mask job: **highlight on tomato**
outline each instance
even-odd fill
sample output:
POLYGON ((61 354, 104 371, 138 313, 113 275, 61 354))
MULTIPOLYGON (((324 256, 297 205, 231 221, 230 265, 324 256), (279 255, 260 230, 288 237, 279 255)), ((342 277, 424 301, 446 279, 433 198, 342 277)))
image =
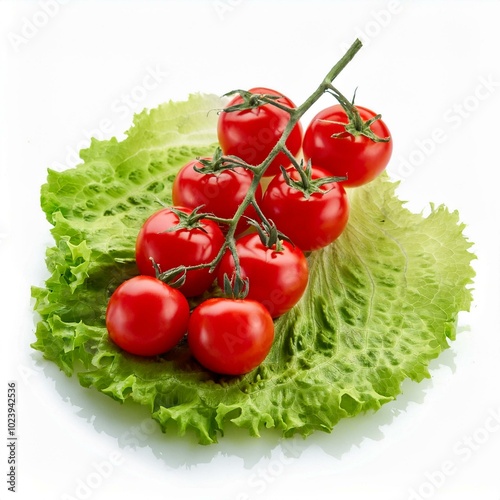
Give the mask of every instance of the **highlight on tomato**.
MULTIPOLYGON (((287 97, 275 90, 263 87, 256 87, 246 91, 237 91, 238 95, 234 96, 219 116, 217 127, 218 140, 224 155, 235 155, 251 165, 258 166, 265 160, 281 137, 290 119, 290 115, 286 110, 269 103, 263 103, 259 96, 264 95, 268 96, 277 103, 288 108, 296 108, 295 104, 287 97)), ((299 153, 302 145, 303 131, 301 123, 297 121, 285 143, 287 148, 294 157, 299 153)), ((290 159, 281 151, 274 159, 265 172, 265 176, 276 175, 279 171, 280 165, 290 166, 290 159)))
POLYGON ((215 276, 206 264, 211 262, 217 255, 225 242, 225 238, 217 223, 205 218, 203 213, 179 206, 160 209, 149 217, 140 229, 136 242, 136 263, 141 274, 152 276, 156 276, 158 268, 163 272, 180 267, 203 266, 199 268, 187 270, 184 283, 178 288, 186 297, 193 297, 203 294, 214 282, 215 276))
POLYGON ((345 190, 340 181, 343 177, 333 177, 326 170, 309 165, 297 168, 293 167, 283 170, 281 174, 274 177, 264 193, 261 208, 267 219, 273 221, 279 230, 304 252, 316 250, 330 244, 339 237, 347 226, 349 215, 349 201, 345 190))
POLYGON ((321 111, 314 116, 304 134, 303 147, 304 158, 315 166, 323 168, 328 171, 331 175, 348 177, 342 182, 345 187, 355 187, 363 185, 375 179, 387 166, 391 157, 393 147, 389 129, 380 116, 365 107, 336 104, 321 111))
POLYGON ((189 305, 187 300, 181 292, 157 279, 150 276, 139 275, 129 279, 118 286, 111 296, 107 306, 105 321, 109 336, 113 342, 128 353, 144 356, 153 356, 163 354, 176 346, 186 332, 189 319, 189 305))

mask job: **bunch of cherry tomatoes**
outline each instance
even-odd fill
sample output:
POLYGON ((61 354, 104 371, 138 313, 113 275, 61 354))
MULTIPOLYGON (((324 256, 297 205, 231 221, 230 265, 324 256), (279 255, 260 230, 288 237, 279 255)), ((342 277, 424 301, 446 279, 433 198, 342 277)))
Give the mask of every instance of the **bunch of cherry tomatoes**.
POLYGON ((172 194, 173 206, 160 209, 144 222, 136 240, 136 261, 140 274, 122 283, 110 297, 106 314, 106 325, 111 339, 126 352, 142 356, 156 356, 171 350, 187 335, 188 346, 195 359, 206 369, 223 375, 241 375, 255 368, 266 358, 274 339, 274 319, 289 311, 301 298, 308 284, 307 253, 328 245, 340 236, 348 223, 349 203, 345 188, 359 186, 371 181, 383 171, 391 157, 392 145, 388 128, 378 114, 359 106, 334 105, 318 113, 305 131, 298 120, 289 133, 284 146, 266 166, 265 170, 258 170, 280 139, 291 117, 288 110, 296 107, 291 100, 272 89, 254 88, 247 92, 237 94, 219 115, 217 131, 220 147, 213 157, 194 159, 181 168, 174 181, 172 194), (261 95, 272 96, 273 102, 257 100, 261 95), (293 160, 302 152, 306 164, 293 160))

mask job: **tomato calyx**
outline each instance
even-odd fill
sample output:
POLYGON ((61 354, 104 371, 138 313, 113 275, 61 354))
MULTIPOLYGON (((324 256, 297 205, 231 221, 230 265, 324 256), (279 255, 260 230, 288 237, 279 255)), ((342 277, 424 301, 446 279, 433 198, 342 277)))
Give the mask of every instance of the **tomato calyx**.
POLYGON ((389 142, 392 137, 381 137, 374 133, 370 126, 374 123, 382 118, 382 114, 377 114, 368 120, 364 121, 361 117, 354 103, 356 94, 355 92, 352 100, 350 101, 337 89, 333 85, 329 85, 327 91, 335 97, 344 110, 348 119, 348 123, 334 121, 322 120, 323 122, 332 123, 342 126, 345 130, 334 134, 330 137, 338 139, 344 138, 350 136, 356 137, 360 136, 364 136, 375 142, 389 142))
POLYGON ((194 165, 193 170, 200 174, 212 174, 217 175, 226 170, 231 170, 237 172, 235 168, 241 167, 247 169, 251 169, 251 166, 236 156, 228 155, 223 155, 221 148, 217 147, 212 157, 206 158, 198 157, 197 160, 201 167, 194 165))
POLYGON ((198 173, 203 174, 216 174, 225 169, 226 163, 225 159, 222 154, 222 150, 218 146, 211 158, 204 158, 198 157, 197 160, 202 166, 201 168, 197 166, 193 166, 193 170, 198 173))
POLYGON ((250 284, 249 279, 245 279, 241 278, 240 273, 235 271, 231 278, 226 274, 224 274, 223 285, 223 292, 225 297, 236 300, 241 300, 246 298, 248 294, 250 284))
POLYGON ((284 252, 283 241, 286 241, 293 245, 293 243, 287 236, 280 232, 273 221, 263 218, 262 222, 260 223, 255 220, 251 219, 248 220, 249 224, 255 228, 263 245, 267 248, 271 249, 276 252, 284 252))
POLYGON ((187 266, 179 266, 168 270, 163 272, 160 267, 152 257, 150 257, 151 262, 153 267, 155 271, 155 278, 167 284, 173 288, 179 288, 186 282, 187 270, 187 266))
POLYGON ((206 230, 201 223, 202 219, 207 218, 210 214, 199 212, 204 206, 200 206, 193 209, 192 211, 186 212, 175 207, 170 207, 170 210, 179 218, 179 222, 175 225, 166 230, 165 232, 173 232, 184 229, 187 230, 191 230, 198 229, 206 233, 206 230))
POLYGON ((293 168, 299 173, 300 179, 294 180, 290 175, 288 170, 281 166, 282 175, 287 185, 303 193, 305 198, 308 199, 314 193, 326 194, 329 190, 322 187, 327 184, 339 182, 347 180, 347 176, 335 176, 323 177, 315 179, 312 178, 312 165, 309 160, 305 166, 303 160, 301 160, 300 164, 293 163, 293 168))
POLYGON ((253 109, 268 104, 275 106, 289 113, 293 112, 295 110, 277 101, 284 96, 277 94, 254 93, 246 90, 237 89, 226 93, 221 97, 230 97, 239 94, 243 102, 226 107, 221 111, 226 112, 230 112, 253 109))

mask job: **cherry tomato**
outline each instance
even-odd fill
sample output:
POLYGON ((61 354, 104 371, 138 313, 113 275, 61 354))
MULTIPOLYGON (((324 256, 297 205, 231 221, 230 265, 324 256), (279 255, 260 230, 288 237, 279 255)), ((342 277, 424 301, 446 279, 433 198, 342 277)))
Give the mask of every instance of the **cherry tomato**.
MULTIPOLYGON (((364 135, 353 135, 345 131, 343 124, 348 123, 347 115, 340 104, 332 106, 321 111, 313 118, 304 135, 303 148, 304 157, 317 167, 322 167, 329 171, 331 175, 348 177, 342 184, 347 187, 355 187, 368 183, 378 176, 386 168, 392 153, 392 139, 385 142, 376 142, 372 139, 364 135), (338 137, 332 137, 333 134, 342 134, 338 137)), ((381 119, 377 119, 369 127, 374 134, 381 138, 390 137, 389 129, 381 119)), ((356 106, 362 120, 366 121, 372 119, 376 114, 367 108, 356 106)))
MULTIPOLYGON (((249 290, 246 298, 260 302, 267 308, 273 318, 280 316, 292 308, 302 296, 307 286, 308 280, 308 264, 303 252, 298 248, 286 241, 281 241, 278 245, 279 249, 267 247, 261 240, 259 234, 255 233, 243 236, 236 241, 236 249, 240 263, 240 278, 249 280, 249 290)), ((234 259, 231 252, 227 251, 220 264, 218 275, 219 287, 224 288, 224 275, 231 277, 235 270, 234 259)))
POLYGON ((108 303, 106 314, 106 324, 111 340, 124 350, 132 354, 144 356, 152 356, 162 354, 174 347, 186 333, 189 319, 189 306, 187 300, 182 293, 159 280, 149 276, 136 276, 122 283, 113 293, 108 303))
MULTIPOLYGON (((235 155, 252 165, 258 165, 264 161, 280 138, 290 118, 289 113, 270 104, 265 104, 256 108, 220 113, 217 128, 218 138, 221 149, 225 155, 235 155)), ((298 122, 292 130, 286 142, 286 146, 293 155, 297 154, 301 148, 303 133, 302 125, 298 122)), ((295 104, 288 98, 279 92, 263 87, 256 87, 248 91, 257 94, 282 95, 276 101, 294 109, 295 104)), ((286 166, 290 165, 290 161, 284 153, 280 152, 267 169, 265 175, 270 176, 278 173, 280 165, 286 166)), ((241 96, 236 96, 229 102, 228 107, 244 102, 241 96)))
POLYGON ((252 370, 263 362, 271 348, 274 338, 274 326, 272 318, 266 308, 256 301, 245 299, 212 298, 203 302, 192 312, 188 325, 188 343, 193 355, 198 362, 207 369, 216 373, 228 375, 242 375, 252 370))
MULTIPOLYGON (((225 240, 224 236, 216 223, 202 218, 197 226, 190 228, 177 227, 180 223, 180 218, 176 211, 190 215, 191 210, 184 207, 163 208, 150 216, 143 225, 136 240, 136 262, 141 274, 155 276, 155 271, 150 258, 152 258, 160 268, 162 272, 181 266, 193 266, 211 262, 219 252, 225 240)), ((206 291, 212 284, 216 275, 206 268, 187 271, 185 283, 178 288, 185 296, 190 297, 199 295, 206 291)))
MULTIPOLYGON (((323 184, 320 192, 315 192, 306 197, 302 191, 288 185, 281 173, 272 179, 264 193, 261 208, 268 219, 273 221, 279 230, 304 252, 315 250, 323 247, 329 244, 339 237, 347 225, 349 214, 349 204, 347 194, 341 183, 335 182, 323 184)), ((312 166, 312 179, 318 179, 331 176, 326 170, 312 166)), ((301 177, 295 168, 289 168, 287 171, 291 179, 298 181, 301 177)))
MULTIPOLYGON (((176 177, 173 184, 172 195, 174 204, 193 209, 203 204, 202 212, 211 213, 219 217, 228 219, 232 218, 249 190, 253 177, 251 171, 237 167, 231 170, 223 170, 213 173, 199 173, 194 169, 203 167, 199 160, 192 160, 181 168, 176 177)), ((243 232, 248 226, 246 216, 255 219, 257 215, 253 206, 249 204, 238 224, 236 234, 243 232)), ((261 202, 262 190, 259 184, 256 191, 255 198, 258 204, 261 202)))

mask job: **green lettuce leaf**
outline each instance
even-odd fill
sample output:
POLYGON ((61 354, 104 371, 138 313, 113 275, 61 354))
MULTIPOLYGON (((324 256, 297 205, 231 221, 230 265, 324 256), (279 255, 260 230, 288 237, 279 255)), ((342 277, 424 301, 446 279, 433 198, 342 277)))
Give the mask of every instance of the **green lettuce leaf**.
POLYGON ((310 285, 297 307, 276 321, 276 341, 263 365, 243 377, 214 376, 199 366, 191 356, 185 341, 164 356, 146 359, 126 354, 108 340, 104 319, 107 301, 118 284, 137 273, 134 261, 134 243, 139 228, 150 213, 171 202, 170 191, 173 178, 180 167, 194 157, 211 154, 216 146, 216 109, 223 107, 219 98, 211 95, 192 95, 187 102, 170 102, 137 116, 125 140, 93 141, 88 149, 81 152, 82 164, 63 172, 49 171, 41 196, 42 207, 53 226, 54 246, 47 251, 46 261, 50 276, 43 287, 32 287, 36 310, 40 316, 33 346, 68 375, 76 373, 83 387, 93 387, 120 402, 129 400, 147 407, 164 432, 175 426, 180 434, 194 431, 201 444, 215 443, 229 423, 245 429, 252 435, 259 436, 263 428, 279 428, 285 437, 298 433, 305 436, 317 430, 330 432, 339 420, 381 407, 399 394, 404 379, 419 381, 429 376, 428 366, 455 338, 458 312, 470 309, 473 255, 457 212, 433 205, 429 216, 409 212, 395 193, 397 185, 383 175, 367 186, 350 190, 351 218, 345 233, 332 245, 310 255, 310 285))

